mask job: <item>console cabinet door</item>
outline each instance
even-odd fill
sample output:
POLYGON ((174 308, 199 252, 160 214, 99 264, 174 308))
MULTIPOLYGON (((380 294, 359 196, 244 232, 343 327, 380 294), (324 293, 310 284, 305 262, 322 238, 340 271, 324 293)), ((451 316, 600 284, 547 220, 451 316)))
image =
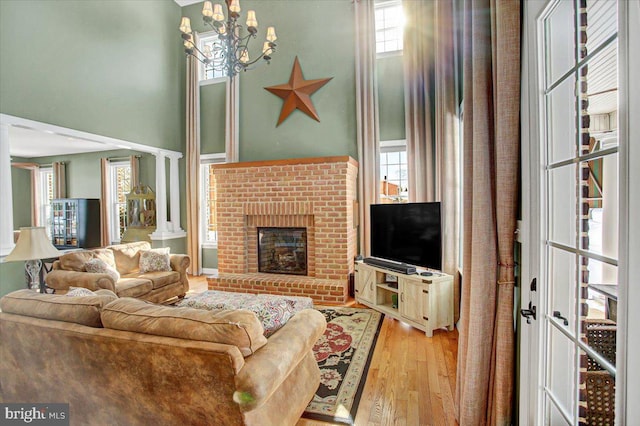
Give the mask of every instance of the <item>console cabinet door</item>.
POLYGON ((399 277, 400 298, 399 307, 401 315, 407 319, 421 324, 424 323, 423 315, 424 309, 425 299, 423 291, 425 285, 418 281, 410 280, 403 277, 399 277))
POLYGON ((355 284, 356 298, 371 303, 375 303, 375 272, 373 269, 356 265, 356 280, 355 284))

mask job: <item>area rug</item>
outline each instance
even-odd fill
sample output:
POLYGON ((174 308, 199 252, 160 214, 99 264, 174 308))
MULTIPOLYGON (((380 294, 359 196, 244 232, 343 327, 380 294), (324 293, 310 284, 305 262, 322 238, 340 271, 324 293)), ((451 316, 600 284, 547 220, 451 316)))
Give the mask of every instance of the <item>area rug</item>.
POLYGON ((334 307, 317 307, 325 316, 327 323, 326 331, 313 348, 321 373, 321 382, 316 394, 307 407, 302 417, 315 420, 337 423, 353 424, 354 419, 366 379, 367 373, 384 315, 376 311, 369 309, 334 307))

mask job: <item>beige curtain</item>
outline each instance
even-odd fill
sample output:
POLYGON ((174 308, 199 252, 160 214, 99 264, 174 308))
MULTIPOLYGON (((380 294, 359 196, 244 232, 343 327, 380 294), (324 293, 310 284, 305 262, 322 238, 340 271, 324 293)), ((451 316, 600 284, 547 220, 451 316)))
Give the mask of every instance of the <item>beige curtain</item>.
POLYGON ((100 162, 101 172, 101 193, 100 200, 101 198, 100 209, 101 233, 101 245, 106 246, 110 244, 109 221, 109 175, 109 158, 101 158, 100 162))
POLYGON ((132 189, 140 184, 139 171, 139 158, 141 158, 137 155, 132 155, 130 156, 131 180, 131 189, 132 189))
POLYGON ((226 162, 230 163, 239 161, 239 88, 240 80, 239 75, 232 79, 228 77, 226 84, 225 113, 225 146, 226 162))
POLYGON ((52 168, 54 189, 53 196, 55 198, 67 198, 66 183, 66 167, 64 162, 52 162, 52 168))
POLYGON ((460 425, 509 425, 512 420, 514 341, 513 314, 514 260, 513 256, 517 209, 517 194, 519 158, 520 35, 520 2, 511 0, 464 0, 463 68, 464 102, 464 224, 462 299, 458 356, 456 396, 456 409, 460 425))
POLYGON ((31 202, 31 222, 32 226, 42 226, 40 215, 41 206, 40 201, 40 195, 38 189, 39 185, 38 184, 40 164, 34 163, 22 163, 14 162, 16 163, 11 163, 12 167, 28 170, 30 171, 30 180, 31 202))
POLYGON ((434 97, 432 85, 435 43, 434 38, 434 2, 428 2, 409 0, 404 0, 403 5, 404 14, 406 18, 403 55, 405 94, 405 128, 407 147, 409 196, 409 201, 434 201, 436 193, 436 180, 440 176, 436 168, 433 136, 432 111, 432 104, 434 97))
POLYGON ((186 99, 186 193, 187 215, 187 252, 191 260, 189 272, 193 275, 199 275, 201 270, 200 263, 199 203, 200 138, 199 109, 199 92, 198 61, 194 56, 187 56, 186 99))
POLYGON ((460 192, 459 177, 458 120, 456 89, 457 83, 454 56, 455 52, 454 39, 455 27, 451 0, 439 0, 431 2, 419 2, 408 0, 403 3, 407 20, 403 54, 405 77, 405 116, 409 177, 409 199, 414 202, 440 201, 442 209, 443 245, 442 270, 454 277, 454 319, 458 321, 460 299, 458 266, 459 260, 459 196, 460 192))
POLYGON ((370 256, 370 204, 379 203, 380 197, 379 181, 380 181, 378 104, 376 68, 375 23, 374 0, 355 0, 356 40, 356 84, 357 146, 359 162, 358 185, 359 212, 358 213, 360 230, 359 235, 360 252, 366 256, 370 256))

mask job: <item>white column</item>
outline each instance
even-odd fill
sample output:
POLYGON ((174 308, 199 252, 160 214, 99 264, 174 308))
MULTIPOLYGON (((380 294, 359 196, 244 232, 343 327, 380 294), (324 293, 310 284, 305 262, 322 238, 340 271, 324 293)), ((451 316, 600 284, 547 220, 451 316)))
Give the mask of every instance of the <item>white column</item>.
POLYGON ((156 231, 152 234, 152 238, 155 234, 160 240, 163 234, 167 232, 167 221, 166 176, 166 158, 164 154, 158 153, 159 154, 154 154, 156 158, 156 231))
POLYGON ((8 125, 2 124, 0 127, 0 190, 3 200, 0 204, 0 256, 8 255, 14 247, 13 238, 13 203, 12 190, 11 167, 9 129, 8 125))
POLYGON ((170 159, 170 176, 169 174, 170 182, 170 207, 171 229, 172 232, 181 232, 182 230, 180 224, 180 195, 179 184, 178 157, 172 156, 170 159))
MULTIPOLYGON (((619 204, 618 195, 619 188, 618 177, 618 155, 610 155, 603 157, 602 172, 602 190, 603 200, 602 205, 603 209, 602 218, 602 251, 605 256, 618 259, 618 255, 619 204)), ((603 263, 602 283, 618 284, 618 268, 603 263)))

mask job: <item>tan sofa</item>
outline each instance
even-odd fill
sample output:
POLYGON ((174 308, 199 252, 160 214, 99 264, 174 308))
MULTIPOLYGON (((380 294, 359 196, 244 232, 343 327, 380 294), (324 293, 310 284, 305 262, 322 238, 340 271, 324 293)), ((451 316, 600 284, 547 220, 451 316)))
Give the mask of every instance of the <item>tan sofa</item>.
POLYGON ((131 298, 118 298, 109 290, 99 290, 95 296, 76 297, 19 290, 0 299, 0 398, 1 402, 70 403, 70 425, 279 425, 295 425, 320 383, 320 372, 311 349, 327 325, 322 314, 312 309, 299 311, 286 324, 267 339, 262 334, 262 326, 253 313, 245 310, 213 311, 157 305, 131 298))
POLYGON ((55 289, 57 293, 63 293, 70 287, 83 287, 91 290, 106 289, 113 291, 120 297, 132 297, 159 303, 175 297, 183 297, 190 288, 186 271, 190 263, 189 257, 181 254, 170 254, 171 271, 151 272, 141 273, 139 268, 140 254, 141 250, 150 250, 152 246, 147 242, 143 241, 125 244, 114 245, 101 249, 75 251, 63 255, 53 263, 52 270, 46 275, 45 280, 48 287, 55 289), (117 282, 107 274, 86 272, 85 266, 86 262, 97 257, 116 269, 121 277, 117 282))

